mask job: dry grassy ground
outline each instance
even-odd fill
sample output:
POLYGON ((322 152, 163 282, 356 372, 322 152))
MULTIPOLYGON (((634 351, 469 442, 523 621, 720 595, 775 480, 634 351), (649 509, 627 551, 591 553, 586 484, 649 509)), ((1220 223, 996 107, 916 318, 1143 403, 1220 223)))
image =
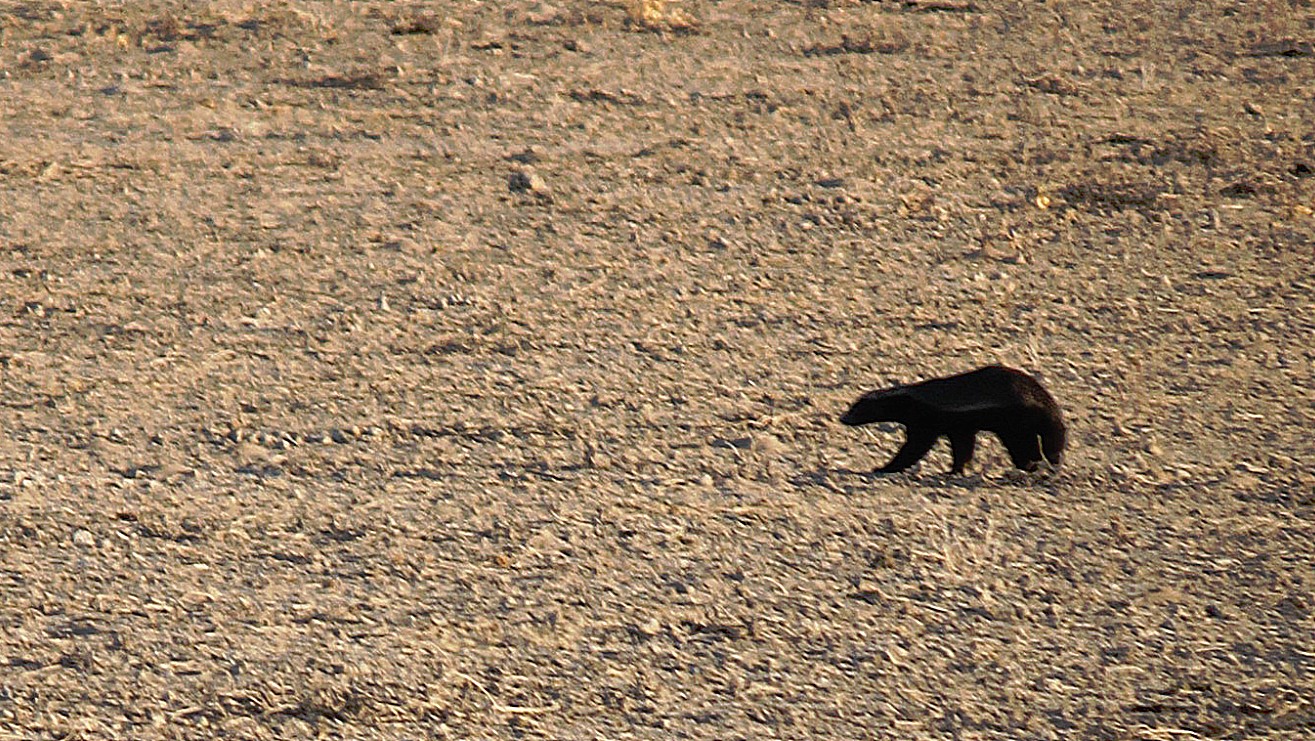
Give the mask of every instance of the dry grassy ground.
POLYGON ((1315 736, 1315 372, 1315 11, 1310 2, 1031 0, 560 2, 0 2, 0 738, 464 738, 1303 739, 1315 736), (862 389, 966 369, 996 360, 1037 372, 1067 410, 1072 445, 1064 471, 1046 480, 1013 475, 996 440, 986 440, 971 476, 950 478, 944 446, 910 474, 872 477, 899 437, 841 428, 834 419, 862 389))

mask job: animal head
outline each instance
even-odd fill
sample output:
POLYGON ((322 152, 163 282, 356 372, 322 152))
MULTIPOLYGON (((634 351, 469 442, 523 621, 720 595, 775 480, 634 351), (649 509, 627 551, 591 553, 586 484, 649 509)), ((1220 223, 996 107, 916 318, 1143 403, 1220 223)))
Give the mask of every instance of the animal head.
POLYGON ((907 397, 902 388, 895 388, 869 392, 858 399, 840 419, 840 423, 851 426, 858 426, 878 422, 890 422, 901 421, 905 416, 903 412, 907 404, 907 397))

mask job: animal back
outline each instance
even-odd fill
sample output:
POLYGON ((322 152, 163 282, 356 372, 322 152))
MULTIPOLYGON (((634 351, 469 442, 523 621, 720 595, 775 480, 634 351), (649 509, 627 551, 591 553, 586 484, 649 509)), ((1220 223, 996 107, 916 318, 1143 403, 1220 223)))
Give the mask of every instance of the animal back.
POLYGON ((947 412, 963 413, 1012 409, 1022 406, 1043 407, 1053 404, 1045 390, 1033 379, 1022 372, 1000 366, 990 366, 973 371, 944 378, 934 379, 906 387, 906 393, 919 401, 947 412))

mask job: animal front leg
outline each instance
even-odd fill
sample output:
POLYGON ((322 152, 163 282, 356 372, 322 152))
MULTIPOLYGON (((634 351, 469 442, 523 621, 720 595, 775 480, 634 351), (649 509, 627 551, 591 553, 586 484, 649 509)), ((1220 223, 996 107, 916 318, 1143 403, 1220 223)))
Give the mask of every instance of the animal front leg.
POLYGON ((892 460, 884 466, 875 472, 880 473, 896 473, 904 470, 921 460, 932 447, 935 442, 937 435, 921 431, 907 430, 908 439, 892 460))
POLYGON ((953 460, 951 474, 962 474, 973 456, 975 447, 975 431, 953 433, 949 436, 952 452, 953 460))
POLYGON ((1059 422, 1052 422, 1042 431, 1041 438, 1042 451, 1047 461, 1052 465, 1057 467, 1061 465, 1066 436, 1065 427, 1059 422))
POLYGON ((1014 465, 1018 468, 1027 471, 1035 471, 1043 459, 1039 437, 1035 435, 1019 434, 1006 437, 1002 436, 1002 440, 1014 465))

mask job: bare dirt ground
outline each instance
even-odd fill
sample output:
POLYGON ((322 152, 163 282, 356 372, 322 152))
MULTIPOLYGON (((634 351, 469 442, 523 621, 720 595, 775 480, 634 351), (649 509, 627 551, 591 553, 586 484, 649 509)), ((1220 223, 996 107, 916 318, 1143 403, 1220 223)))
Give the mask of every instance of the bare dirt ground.
POLYGON ((1310 2, 702 1, 641 10, 607 2, 5 2, 0 5, 0 422, 0 738, 462 738, 1305 739, 1315 736, 1315 218, 1315 11, 1310 2), (863 389, 968 369, 995 360, 1037 372, 1066 408, 1073 447, 1056 477, 1016 476, 992 438, 967 477, 949 477, 945 446, 907 475, 872 477, 900 436, 841 428, 834 420, 863 389))

